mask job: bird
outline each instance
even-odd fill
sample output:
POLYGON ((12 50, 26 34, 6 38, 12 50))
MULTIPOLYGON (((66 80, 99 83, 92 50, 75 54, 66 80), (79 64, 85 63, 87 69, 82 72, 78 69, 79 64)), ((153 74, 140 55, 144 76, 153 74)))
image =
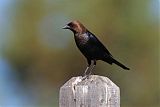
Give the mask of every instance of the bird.
POLYGON ((99 60, 101 60, 108 63, 112 65, 113 63, 117 65, 126 70, 128 70, 130 69, 115 59, 107 49, 94 34, 89 31, 80 21, 76 20, 75 20, 73 21, 72 21, 66 24, 63 28, 64 29, 68 29, 72 31, 74 35, 75 42, 78 48, 81 52, 86 58, 88 63, 87 68, 86 68, 83 76, 84 78, 88 78, 91 74, 93 69, 96 65, 96 62, 99 60), (88 72, 89 70, 89 74, 88 72))

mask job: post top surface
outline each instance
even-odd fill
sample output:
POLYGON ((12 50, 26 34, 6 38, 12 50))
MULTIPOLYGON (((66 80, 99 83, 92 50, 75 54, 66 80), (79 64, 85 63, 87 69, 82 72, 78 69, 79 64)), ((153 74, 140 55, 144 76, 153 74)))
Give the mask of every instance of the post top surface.
POLYGON ((74 77, 73 77, 62 86, 61 88, 64 87, 72 86, 71 87, 75 85, 77 86, 92 85, 105 86, 109 87, 120 88, 115 84, 108 78, 103 76, 95 75, 91 75, 88 79, 82 80, 82 76, 74 77))

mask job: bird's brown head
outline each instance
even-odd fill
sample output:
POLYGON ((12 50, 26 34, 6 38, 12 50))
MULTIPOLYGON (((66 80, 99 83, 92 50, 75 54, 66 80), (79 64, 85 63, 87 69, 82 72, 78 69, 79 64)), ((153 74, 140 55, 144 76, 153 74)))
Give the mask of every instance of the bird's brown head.
POLYGON ((74 21, 73 21, 64 26, 63 29, 70 29, 75 35, 77 33, 82 34, 86 32, 86 29, 83 25, 83 24, 76 20, 74 21))

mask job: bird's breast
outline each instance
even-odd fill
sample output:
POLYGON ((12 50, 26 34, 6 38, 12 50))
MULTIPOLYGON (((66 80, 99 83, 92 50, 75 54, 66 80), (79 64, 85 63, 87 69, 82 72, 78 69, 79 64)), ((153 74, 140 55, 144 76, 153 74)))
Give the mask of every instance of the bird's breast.
POLYGON ((80 35, 75 35, 75 39, 76 43, 80 45, 84 45, 87 44, 88 40, 89 40, 89 36, 86 34, 78 34, 80 35))

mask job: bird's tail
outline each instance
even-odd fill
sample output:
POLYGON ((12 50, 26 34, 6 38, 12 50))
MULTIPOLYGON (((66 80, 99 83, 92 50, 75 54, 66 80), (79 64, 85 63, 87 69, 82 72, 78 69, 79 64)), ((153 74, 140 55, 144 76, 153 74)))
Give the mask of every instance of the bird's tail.
POLYGON ((113 63, 114 63, 126 70, 129 70, 129 68, 125 66, 116 60, 112 58, 113 63))

